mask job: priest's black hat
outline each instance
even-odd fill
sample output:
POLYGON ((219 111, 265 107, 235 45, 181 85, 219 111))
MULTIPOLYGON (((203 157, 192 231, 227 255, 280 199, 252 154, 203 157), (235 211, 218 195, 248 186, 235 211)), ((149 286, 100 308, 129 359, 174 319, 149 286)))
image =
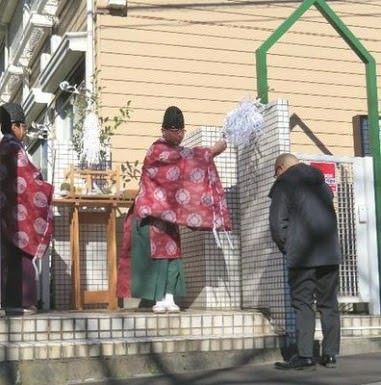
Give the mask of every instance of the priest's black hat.
POLYGON ((22 108, 19 104, 13 103, 6 103, 0 106, 0 120, 2 124, 7 124, 15 122, 20 122, 24 123, 25 121, 25 116, 24 112, 22 108))
POLYGON ((166 109, 163 119, 162 128, 167 129, 183 129, 184 127, 184 119, 182 111, 177 107, 175 106, 171 106, 166 109))

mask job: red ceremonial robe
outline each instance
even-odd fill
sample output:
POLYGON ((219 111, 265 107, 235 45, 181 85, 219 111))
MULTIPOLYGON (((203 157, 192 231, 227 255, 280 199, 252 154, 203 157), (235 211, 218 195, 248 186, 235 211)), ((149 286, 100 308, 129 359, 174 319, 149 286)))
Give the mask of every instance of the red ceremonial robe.
POLYGON ((27 154, 22 145, 13 135, 7 134, 2 139, 0 143, 0 179, 1 187, 0 191, 1 223, 2 235, 9 242, 26 253, 33 256, 41 258, 45 253, 51 238, 53 222, 52 207, 52 202, 53 186, 42 179, 39 169, 30 161, 27 154))
POLYGON ((206 230, 231 230, 231 225, 225 195, 210 149, 205 147, 186 148, 186 147, 169 145, 164 139, 160 138, 149 148, 144 161, 139 191, 135 201, 134 207, 126 218, 124 226, 124 236, 122 250, 119 260, 117 296, 122 298, 131 296, 130 287, 131 218, 132 211, 137 219, 149 218, 155 222, 155 226, 150 226, 151 259, 171 259, 181 257, 180 240, 178 225, 184 225, 191 229, 206 230))

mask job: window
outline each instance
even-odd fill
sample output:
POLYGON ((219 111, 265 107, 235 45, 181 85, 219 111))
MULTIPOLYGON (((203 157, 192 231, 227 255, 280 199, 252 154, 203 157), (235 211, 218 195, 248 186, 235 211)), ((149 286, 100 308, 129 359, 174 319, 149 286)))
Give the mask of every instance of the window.
POLYGON ((354 152, 355 156, 371 156, 370 137, 368 121, 368 115, 357 115, 352 118, 353 128, 354 152))

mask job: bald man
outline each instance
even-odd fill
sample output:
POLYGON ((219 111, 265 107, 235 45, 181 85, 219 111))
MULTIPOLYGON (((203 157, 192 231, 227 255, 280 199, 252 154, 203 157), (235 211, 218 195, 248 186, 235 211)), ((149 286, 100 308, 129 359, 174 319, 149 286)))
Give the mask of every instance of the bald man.
POLYGON ((315 363, 313 357, 313 347, 315 327, 315 317, 314 302, 320 314, 323 336, 321 365, 330 368, 336 367, 336 356, 339 352, 340 338, 340 322, 337 295, 339 284, 340 247, 338 237, 337 220, 333 202, 333 194, 329 186, 325 183, 324 176, 320 170, 304 163, 300 163, 297 157, 289 153, 285 153, 278 156, 275 162, 274 169, 276 178, 269 195, 271 199, 270 214, 270 226, 272 238, 286 259, 291 297, 291 303, 295 313, 297 354, 288 361, 275 363, 276 368, 285 370, 290 369, 302 370, 315 368, 315 363))

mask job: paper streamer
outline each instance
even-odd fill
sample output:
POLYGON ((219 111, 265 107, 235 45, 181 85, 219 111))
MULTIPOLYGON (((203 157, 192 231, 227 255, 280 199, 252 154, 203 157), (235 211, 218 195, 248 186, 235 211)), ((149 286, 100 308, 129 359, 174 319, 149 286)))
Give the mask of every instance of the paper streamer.
POLYGON ((241 101, 237 107, 226 115, 223 127, 223 134, 225 139, 230 143, 237 146, 247 145, 252 137, 260 135, 263 131, 264 127, 264 119, 261 111, 263 111, 264 107, 258 100, 253 101, 247 97, 241 101))
POLYGON ((90 164, 99 164, 100 146, 100 124, 99 120, 97 116, 94 112, 89 112, 84 121, 83 134, 83 158, 90 164))

